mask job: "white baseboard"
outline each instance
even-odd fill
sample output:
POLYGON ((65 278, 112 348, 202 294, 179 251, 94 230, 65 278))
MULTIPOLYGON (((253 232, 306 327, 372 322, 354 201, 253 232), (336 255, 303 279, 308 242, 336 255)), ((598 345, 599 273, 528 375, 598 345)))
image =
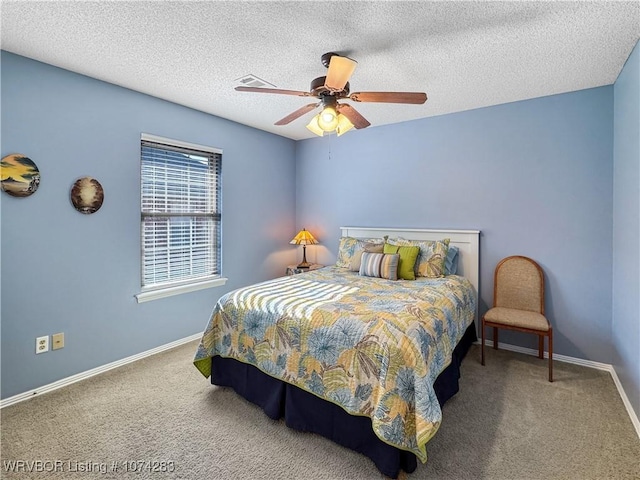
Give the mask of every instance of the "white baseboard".
POLYGON ((26 392, 0 400, 0 409, 57 389, 97 375, 113 369, 142 359, 150 356, 176 347, 181 345, 201 338, 202 333, 198 333, 188 337, 169 343, 135 355, 80 373, 74 375, 26 392))
POLYGON ((623 402, 633 424, 636 430, 637 435, 640 439, 640 421, 633 408, 628 398, 613 366, 611 366, 610 372, 623 402))
MULTIPOLYGON (((554 361, 558 361, 566 363, 574 364, 609 372, 612 378, 629 416, 639 438, 640 438, 640 421, 630 402, 613 366, 609 364, 586 360, 563 355, 553 354, 554 361)), ((538 356, 538 350, 513 345, 500 342, 499 347, 500 349, 512 351, 529 355, 538 356)), ((493 341, 487 339, 484 344, 488 347, 493 347, 493 341)), ((546 350, 543 357, 548 358, 548 353, 546 350)), ((480 340, 475 343, 480 344, 480 340)))
MULTIPOLYGON (((161 352, 201 338, 201 332, 193 335, 117 361, 71 376, 41 387, 27 391, 17 395, 0 400, 0 409, 77 382, 161 352)), ((612 378, 638 436, 640 439, 640 422, 612 365, 568 356, 555 354, 554 360, 607 371, 611 374, 612 378)), ((500 349, 536 356, 539 351, 532 349, 500 342, 500 349)), ((485 345, 489 347, 493 346, 492 340, 486 340, 485 345)), ((544 356, 548 359, 548 352, 544 351, 544 356)))

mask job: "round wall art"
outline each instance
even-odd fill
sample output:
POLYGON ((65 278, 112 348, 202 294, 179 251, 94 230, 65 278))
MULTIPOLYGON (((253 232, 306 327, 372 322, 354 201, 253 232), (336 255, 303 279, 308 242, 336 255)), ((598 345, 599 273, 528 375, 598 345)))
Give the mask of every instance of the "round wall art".
POLYGON ((23 154, 12 154, 4 157, 0 162, 0 182, 2 190, 12 196, 19 197, 27 197, 34 193, 38 188, 40 181, 40 174, 38 168, 34 162, 23 154))
POLYGON ((95 179, 91 177, 82 177, 75 182, 71 189, 70 195, 72 204, 80 213, 87 214, 95 213, 102 205, 104 198, 104 193, 101 184, 95 179))

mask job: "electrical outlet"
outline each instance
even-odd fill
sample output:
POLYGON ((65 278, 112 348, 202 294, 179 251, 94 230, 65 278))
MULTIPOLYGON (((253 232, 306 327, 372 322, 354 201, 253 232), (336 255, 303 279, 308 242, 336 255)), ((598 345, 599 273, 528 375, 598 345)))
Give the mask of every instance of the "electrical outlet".
POLYGON ((37 337, 36 340, 36 354, 44 353, 49 351, 49 336, 43 336, 41 337, 37 337))
POLYGON ((64 333, 58 333, 52 335, 52 350, 55 350, 60 349, 64 347, 64 333))

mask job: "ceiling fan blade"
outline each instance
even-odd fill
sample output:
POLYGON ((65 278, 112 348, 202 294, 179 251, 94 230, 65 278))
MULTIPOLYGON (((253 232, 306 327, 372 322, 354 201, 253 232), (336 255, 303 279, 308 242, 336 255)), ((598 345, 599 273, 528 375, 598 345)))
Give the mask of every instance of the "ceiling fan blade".
POLYGON ((427 99, 426 93, 418 92, 357 92, 351 94, 348 98, 351 100, 358 102, 371 102, 392 103, 415 104, 424 104, 427 99))
POLYGON ((245 92, 267 93, 278 94, 290 95, 297 96, 315 96, 309 92, 288 90, 282 89, 265 88, 259 87, 252 87, 238 86, 234 88, 236 91, 245 92))
POLYGON ((286 116, 274 124, 279 126, 288 124, 294 120, 316 108, 320 105, 319 101, 318 103, 312 103, 304 106, 286 116))
POLYGON ((370 126, 370 122, 363 117, 357 110, 350 105, 346 104, 338 104, 338 111, 342 114, 349 119, 356 129, 361 129, 370 126))
POLYGON ((342 91, 353 73, 357 65, 357 62, 347 57, 337 55, 333 55, 330 60, 328 70, 325 81, 325 87, 331 91, 337 92, 342 91))

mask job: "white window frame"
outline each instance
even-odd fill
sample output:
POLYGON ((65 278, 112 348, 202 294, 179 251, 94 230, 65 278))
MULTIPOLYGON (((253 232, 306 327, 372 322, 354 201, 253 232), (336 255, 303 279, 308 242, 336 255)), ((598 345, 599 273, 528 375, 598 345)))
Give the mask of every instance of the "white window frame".
MULTIPOLYGON (((141 189, 141 285, 141 292, 135 295, 136 301, 140 303, 170 296, 223 285, 228 281, 220 274, 222 267, 222 249, 220 245, 217 253, 218 257, 216 262, 219 267, 219 272, 212 275, 203 275, 182 280, 176 280, 148 285, 144 285, 144 219, 151 214, 143 211, 142 203, 143 193, 141 189)), ((149 134, 142 133, 140 142, 141 148, 145 142, 149 142, 161 144, 176 148, 191 150, 196 154, 197 152, 222 155, 221 149, 185 142, 149 134)), ((218 196, 221 196, 221 187, 218 187, 218 196)), ((221 176, 221 172, 219 169, 216 175, 221 176)), ((218 178, 219 186, 222 178, 218 178)), ((221 203, 219 198, 217 203, 221 203)))

